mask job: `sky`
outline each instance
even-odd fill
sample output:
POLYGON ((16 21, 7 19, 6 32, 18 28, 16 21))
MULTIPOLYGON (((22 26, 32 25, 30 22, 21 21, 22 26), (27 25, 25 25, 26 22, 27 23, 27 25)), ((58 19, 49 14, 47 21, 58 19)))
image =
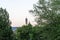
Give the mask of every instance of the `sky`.
POLYGON ((0 7, 1 7, 7 10, 9 14, 10 18, 10 19, 12 23, 11 25, 14 27, 18 27, 24 25, 25 25, 25 18, 28 18, 28 22, 29 22, 33 25, 37 24, 36 23, 34 20, 35 18, 30 12, 29 14, 29 10, 33 9, 33 4, 34 4, 38 1, 36 0, 0 0, 0 7))

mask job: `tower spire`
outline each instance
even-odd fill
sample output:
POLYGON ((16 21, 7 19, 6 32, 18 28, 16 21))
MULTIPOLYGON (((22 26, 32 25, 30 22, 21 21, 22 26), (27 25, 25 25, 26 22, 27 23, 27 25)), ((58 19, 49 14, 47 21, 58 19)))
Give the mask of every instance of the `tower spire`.
POLYGON ((26 26, 28 23, 28 19, 26 17, 25 20, 26 26))

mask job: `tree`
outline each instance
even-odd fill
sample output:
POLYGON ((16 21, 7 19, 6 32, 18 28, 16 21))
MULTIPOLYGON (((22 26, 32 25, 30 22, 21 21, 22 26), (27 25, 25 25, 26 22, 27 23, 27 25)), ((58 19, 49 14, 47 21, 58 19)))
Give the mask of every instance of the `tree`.
POLYGON ((0 40, 12 40, 12 34, 13 32, 11 28, 11 23, 9 19, 9 15, 7 11, 5 10, 7 9, 0 8, 0 40))
POLYGON ((33 15, 34 13, 37 18, 36 20, 38 24, 39 25, 43 25, 45 26, 41 29, 43 29, 41 34, 39 35, 43 37, 39 39, 46 40, 60 40, 60 33, 59 35, 60 31, 57 30, 60 30, 60 0, 39 0, 38 3, 33 5, 34 7, 34 9, 30 11, 31 13, 32 11, 33 15))
MULTIPOLYGON (((58 0, 39 0, 38 3, 33 5, 34 7, 35 8, 31 11, 29 12, 33 12, 35 15, 36 17, 37 15, 37 19, 36 20, 39 25, 42 24, 40 25, 45 24, 43 25, 48 24, 52 24, 50 25, 54 24, 52 25, 57 24, 60 24, 60 20, 59 22, 60 18, 59 20, 60 16, 60 11, 59 13, 60 9, 60 6, 59 8, 60 4, 60 1, 58 0)), ((55 25, 55 26, 56 26, 57 25, 55 25)))
POLYGON ((32 40, 41 40, 40 34, 42 33, 42 27, 36 26, 32 28, 32 40))
POLYGON ((17 31, 16 36, 17 34, 17 40, 31 40, 32 32, 31 33, 32 29, 32 25, 29 23, 28 25, 24 25, 21 27, 17 28, 16 33, 17 31))

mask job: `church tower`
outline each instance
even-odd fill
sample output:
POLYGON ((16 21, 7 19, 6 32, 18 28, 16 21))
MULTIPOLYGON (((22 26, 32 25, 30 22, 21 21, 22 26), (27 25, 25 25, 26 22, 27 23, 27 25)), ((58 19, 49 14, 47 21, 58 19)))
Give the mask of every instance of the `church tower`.
POLYGON ((26 17, 25 20, 26 26, 28 23, 28 19, 26 17))

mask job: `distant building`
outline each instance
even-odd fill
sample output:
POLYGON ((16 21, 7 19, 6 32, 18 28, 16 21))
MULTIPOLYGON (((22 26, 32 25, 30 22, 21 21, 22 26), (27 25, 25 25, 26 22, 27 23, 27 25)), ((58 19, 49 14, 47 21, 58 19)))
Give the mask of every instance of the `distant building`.
POLYGON ((28 19, 26 17, 25 20, 26 26, 28 23, 28 19))

